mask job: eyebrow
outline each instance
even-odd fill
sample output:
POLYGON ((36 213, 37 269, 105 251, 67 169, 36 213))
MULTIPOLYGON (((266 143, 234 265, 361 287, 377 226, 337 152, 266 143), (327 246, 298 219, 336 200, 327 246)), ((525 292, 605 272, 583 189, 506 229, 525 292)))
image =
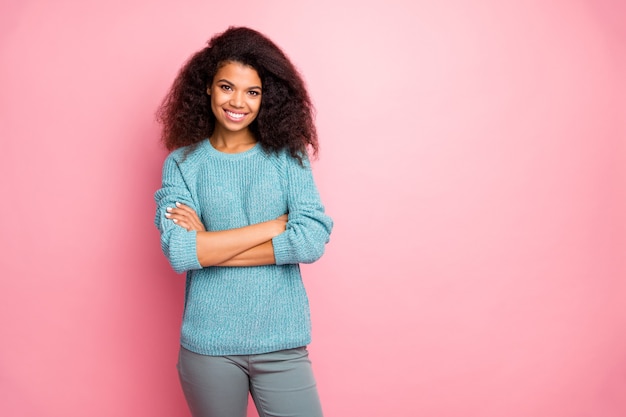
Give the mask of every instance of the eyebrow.
MULTIPOLYGON (((226 83, 234 88, 235 84, 226 79, 221 79, 216 82, 222 82, 226 83)), ((257 89, 261 90, 263 89, 259 86, 251 86, 253 87, 249 87, 248 90, 257 89)))

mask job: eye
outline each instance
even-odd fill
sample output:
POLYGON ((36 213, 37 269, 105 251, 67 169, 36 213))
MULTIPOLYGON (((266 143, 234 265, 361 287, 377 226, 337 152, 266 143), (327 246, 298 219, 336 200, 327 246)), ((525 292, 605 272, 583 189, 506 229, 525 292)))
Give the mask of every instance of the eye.
POLYGON ((231 86, 230 86, 226 84, 223 84, 219 86, 219 88, 225 91, 232 91, 232 90, 231 86))
POLYGON ((260 96, 261 92, 256 90, 252 90, 248 92, 250 95, 255 97, 260 96))

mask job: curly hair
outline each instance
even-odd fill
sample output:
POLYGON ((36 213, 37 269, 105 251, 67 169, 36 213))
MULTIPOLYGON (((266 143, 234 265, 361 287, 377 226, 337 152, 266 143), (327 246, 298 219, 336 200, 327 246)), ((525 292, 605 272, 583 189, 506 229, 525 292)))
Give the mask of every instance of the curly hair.
POLYGON ((262 83, 261 107, 256 118, 249 126, 251 132, 266 151, 275 152, 284 149, 301 162, 310 147, 314 156, 318 150, 317 133, 313 118, 314 110, 303 80, 298 71, 279 47, 261 33, 246 27, 231 27, 224 32, 216 35, 208 42, 208 46, 192 55, 179 72, 170 90, 157 110, 157 119, 163 126, 161 139, 169 151, 185 146, 196 144, 211 136, 216 123, 207 89, 221 65, 228 62, 238 62, 256 70, 262 83))

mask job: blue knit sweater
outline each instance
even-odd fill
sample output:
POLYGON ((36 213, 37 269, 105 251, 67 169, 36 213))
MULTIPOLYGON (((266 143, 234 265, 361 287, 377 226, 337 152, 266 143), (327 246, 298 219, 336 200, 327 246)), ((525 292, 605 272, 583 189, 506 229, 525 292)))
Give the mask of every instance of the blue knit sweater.
POLYGON ((215 355, 256 354, 303 346, 310 342, 310 316, 307 296, 302 281, 298 264, 314 262, 322 256, 332 228, 332 221, 325 213, 307 161, 303 167, 285 151, 272 154, 265 152, 259 143, 246 152, 234 154, 219 153, 207 139, 191 149, 182 148, 171 153, 164 162, 162 186, 155 194, 157 206, 155 223, 161 234, 161 247, 176 272, 186 272, 185 306, 181 334, 181 346, 198 354, 215 355), (272 240, 277 265, 246 267, 201 267, 196 256, 196 231, 188 232, 165 217, 166 207, 173 207, 178 201, 196 210, 207 231, 227 230, 274 219, 285 213, 289 214, 286 231, 272 240))

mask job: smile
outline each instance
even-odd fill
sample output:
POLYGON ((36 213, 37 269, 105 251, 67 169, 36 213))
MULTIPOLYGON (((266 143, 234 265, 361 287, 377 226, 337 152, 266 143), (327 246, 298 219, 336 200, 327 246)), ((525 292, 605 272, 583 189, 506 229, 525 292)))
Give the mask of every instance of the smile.
POLYGON ((246 116, 246 113, 237 113, 226 110, 225 111, 226 115, 231 119, 237 121, 241 120, 242 119, 246 116))

